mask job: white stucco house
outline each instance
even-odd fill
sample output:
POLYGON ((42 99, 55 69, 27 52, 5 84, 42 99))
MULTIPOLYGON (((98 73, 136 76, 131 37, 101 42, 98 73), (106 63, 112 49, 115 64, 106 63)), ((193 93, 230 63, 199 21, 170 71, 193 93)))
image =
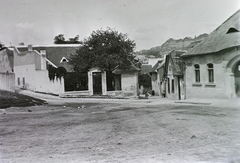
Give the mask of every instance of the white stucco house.
POLYGON ((239 10, 230 17, 217 28, 206 37, 203 41, 199 43, 186 53, 182 57, 186 64, 186 74, 185 78, 186 88, 186 98, 235 98, 240 97, 240 10, 239 10))
POLYGON ((58 67, 51 62, 51 61, 46 58, 46 51, 42 49, 39 53, 37 50, 33 50, 32 46, 29 46, 27 51, 21 52, 15 47, 14 50, 14 62, 15 82, 15 86, 18 88, 25 89, 37 92, 40 92, 52 94, 59 94, 64 92, 64 80, 54 80, 54 81, 49 79, 49 72, 47 69, 47 65, 52 65, 50 66, 56 67, 58 67))

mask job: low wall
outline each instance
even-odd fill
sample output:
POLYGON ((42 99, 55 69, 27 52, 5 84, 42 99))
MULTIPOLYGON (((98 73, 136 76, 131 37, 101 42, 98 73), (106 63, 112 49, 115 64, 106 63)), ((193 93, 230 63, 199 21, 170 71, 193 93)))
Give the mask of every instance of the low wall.
POLYGON ((88 90, 84 91, 72 91, 61 93, 58 95, 62 98, 70 98, 68 97, 74 98, 86 96, 90 96, 90 94, 88 90))
POLYGON ((35 84, 34 88, 35 87, 34 91, 39 92, 41 92, 46 93, 60 95, 58 94, 64 93, 64 80, 63 78, 59 79, 54 78, 56 79, 53 81, 51 81, 48 76, 48 71, 46 70, 37 70, 35 74, 35 79, 36 77, 35 84))
POLYGON ((15 74, 13 73, 0 73, 0 89, 3 90, 14 92, 15 90, 15 74))
POLYGON ((107 91, 106 95, 111 96, 124 96, 123 92, 121 91, 107 91))
POLYGON ((122 91, 125 96, 133 96, 138 94, 138 73, 136 72, 130 72, 126 73, 122 73, 121 75, 122 79, 121 81, 122 85, 122 91))

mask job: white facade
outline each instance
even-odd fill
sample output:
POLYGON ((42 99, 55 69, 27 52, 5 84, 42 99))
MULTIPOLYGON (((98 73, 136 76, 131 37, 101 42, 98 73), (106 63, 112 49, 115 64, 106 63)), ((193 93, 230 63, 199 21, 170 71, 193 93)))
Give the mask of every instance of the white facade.
POLYGON ((57 94, 57 95, 64 92, 64 81, 63 79, 59 80, 61 79, 50 80, 48 76, 48 71, 46 68, 46 56, 45 54, 41 54, 33 51, 29 51, 24 53, 19 53, 17 49, 15 49, 14 52, 14 62, 15 82, 15 86, 19 88, 30 90, 38 92, 53 94, 57 94))
POLYGON ((240 61, 240 53, 239 48, 235 48, 231 50, 227 50, 223 52, 208 54, 210 55, 198 56, 184 58, 187 64, 186 73, 186 90, 187 98, 236 98, 237 96, 236 87, 239 82, 236 80, 240 77, 235 77, 235 72, 234 71, 237 65, 240 61), (209 82, 208 68, 206 64, 213 63, 214 82, 209 82), (200 82, 196 82, 195 77, 195 71, 194 64, 198 64, 200 68, 200 82))

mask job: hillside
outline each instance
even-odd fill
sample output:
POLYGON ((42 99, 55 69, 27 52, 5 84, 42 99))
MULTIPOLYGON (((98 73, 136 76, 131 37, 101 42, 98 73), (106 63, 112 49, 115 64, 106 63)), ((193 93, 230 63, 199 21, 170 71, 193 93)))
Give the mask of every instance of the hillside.
POLYGON ((144 50, 146 49, 137 52, 137 55, 145 55, 147 57, 153 56, 160 57, 165 55, 169 53, 170 51, 175 50, 189 50, 187 49, 191 48, 198 43, 208 36, 208 34, 202 34, 194 38, 188 37, 183 38, 185 39, 175 39, 171 38, 169 39, 164 43, 160 46, 157 46, 152 48, 148 50, 144 50))

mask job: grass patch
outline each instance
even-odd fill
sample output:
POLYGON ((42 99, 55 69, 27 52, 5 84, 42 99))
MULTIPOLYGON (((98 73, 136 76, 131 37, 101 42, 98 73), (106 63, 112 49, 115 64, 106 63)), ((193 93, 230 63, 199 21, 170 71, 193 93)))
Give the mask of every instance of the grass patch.
POLYGON ((12 92, 0 90, 0 108, 17 107, 32 106, 45 104, 46 102, 46 101, 39 99, 24 95, 14 92, 12 92))

